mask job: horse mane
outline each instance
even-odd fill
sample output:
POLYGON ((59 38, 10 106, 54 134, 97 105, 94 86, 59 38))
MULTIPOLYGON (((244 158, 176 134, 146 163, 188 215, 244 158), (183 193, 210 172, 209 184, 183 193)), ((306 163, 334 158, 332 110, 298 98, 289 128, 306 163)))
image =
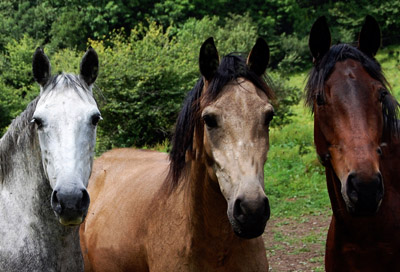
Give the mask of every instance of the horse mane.
POLYGON ((43 92, 30 102, 24 111, 12 121, 7 131, 0 140, 0 184, 4 182, 5 178, 13 166, 10 161, 10 157, 21 148, 26 148, 25 146, 21 146, 22 143, 28 143, 29 145, 33 145, 35 140, 35 124, 31 122, 38 102, 40 98, 51 93, 61 82, 68 88, 72 88, 78 93, 81 98, 83 98, 83 92, 89 92, 89 89, 86 83, 78 76, 71 74, 63 74, 65 73, 52 76, 43 88, 43 92))
POLYGON ((33 123, 31 123, 32 117, 36 109, 37 104, 39 100, 40 96, 37 96, 34 100, 30 102, 25 110, 18 116, 13 120, 7 131, 3 136, 0 141, 0 176, 1 174, 0 184, 2 183, 12 167, 10 157, 17 151, 20 144, 29 141, 29 143, 33 144, 35 137, 35 127, 33 123))
POLYGON ((202 107, 206 106, 215 100, 221 92, 224 86, 228 84, 241 84, 237 78, 243 78, 251 82, 265 93, 269 99, 274 99, 275 95, 266 82, 266 78, 260 77, 248 68, 245 60, 242 56, 234 54, 227 54, 222 60, 214 76, 209 85, 207 90, 203 93, 204 84, 203 77, 200 77, 192 90, 188 93, 176 122, 175 129, 172 140, 172 147, 169 156, 170 164, 168 174, 164 182, 169 192, 176 188, 180 181, 187 162, 186 158, 193 158, 193 144, 195 131, 198 130, 196 134, 198 144, 202 144, 202 137, 203 121, 201 118, 202 107))
POLYGON ((43 88, 43 95, 52 91, 61 83, 66 87, 64 90, 68 88, 74 89, 83 100, 83 94, 87 93, 86 94, 91 92, 90 88, 87 84, 80 76, 72 74, 61 73, 61 74, 56 75, 52 76, 43 88))
POLYGON ((336 63, 348 59, 352 59, 361 63, 363 67, 371 77, 380 82, 383 86, 385 94, 382 98, 382 111, 384 122, 384 132, 391 136, 397 136, 399 132, 399 126, 397 119, 399 108, 399 104, 390 92, 390 85, 383 74, 381 67, 375 58, 371 58, 366 55, 355 47, 347 44, 339 44, 337 45, 333 45, 321 60, 317 62, 309 73, 307 83, 305 88, 306 94, 306 105, 310 107, 314 112, 314 100, 317 99, 323 104, 325 100, 325 96, 324 85, 331 73, 336 63))

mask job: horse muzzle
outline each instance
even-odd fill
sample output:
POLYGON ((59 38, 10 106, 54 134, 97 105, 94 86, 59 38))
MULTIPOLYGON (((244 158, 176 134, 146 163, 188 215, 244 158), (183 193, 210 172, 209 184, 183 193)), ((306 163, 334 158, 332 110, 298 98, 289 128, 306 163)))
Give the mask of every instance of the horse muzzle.
POLYGON ((345 192, 342 191, 347 207, 348 211, 353 215, 358 216, 367 216, 375 214, 378 211, 383 198, 384 192, 384 188, 382 176, 379 172, 370 177, 362 177, 356 173, 350 173, 348 176, 345 188, 347 188, 345 192))
POLYGON ((270 217, 270 207, 268 198, 265 195, 254 200, 249 200, 243 197, 237 197, 233 204, 233 208, 231 213, 228 212, 228 217, 232 226, 234 233, 238 236, 242 238, 249 239, 255 238, 261 235, 264 231, 267 222, 270 217))
POLYGON ((51 205, 59 221, 62 225, 69 226, 73 226, 81 224, 84 220, 87 214, 88 209, 90 202, 89 194, 86 189, 64 192, 61 190, 54 190, 51 197, 51 205))

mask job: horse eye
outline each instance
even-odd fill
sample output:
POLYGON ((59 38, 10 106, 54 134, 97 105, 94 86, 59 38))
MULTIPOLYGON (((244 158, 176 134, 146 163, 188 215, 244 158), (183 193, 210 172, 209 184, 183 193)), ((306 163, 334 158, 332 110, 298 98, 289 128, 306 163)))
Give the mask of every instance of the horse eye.
POLYGON ((43 126, 43 121, 39 118, 35 117, 37 118, 33 118, 31 121, 31 123, 35 123, 38 129, 42 128, 43 126))
POLYGON ((92 125, 96 126, 101 119, 102 121, 102 118, 100 114, 96 114, 94 115, 93 115, 91 119, 92 125))
POLYGON ((217 118, 213 115, 209 114, 203 116, 203 119, 205 123, 208 128, 216 128, 218 125, 216 119, 217 118))
POLYGON ((380 157, 382 154, 382 150, 379 146, 377 149, 377 152, 380 157))
POLYGON ((380 90, 379 101, 382 102, 386 95, 390 94, 389 93, 386 89, 382 89, 380 90))
POLYGON ((265 120, 264 123, 265 125, 269 125, 269 124, 272 120, 275 114, 274 111, 269 111, 271 112, 267 112, 265 116, 265 120))
POLYGON ((318 158, 320 162, 323 166, 326 166, 329 161, 331 157, 329 153, 325 153, 325 154, 318 155, 318 158))

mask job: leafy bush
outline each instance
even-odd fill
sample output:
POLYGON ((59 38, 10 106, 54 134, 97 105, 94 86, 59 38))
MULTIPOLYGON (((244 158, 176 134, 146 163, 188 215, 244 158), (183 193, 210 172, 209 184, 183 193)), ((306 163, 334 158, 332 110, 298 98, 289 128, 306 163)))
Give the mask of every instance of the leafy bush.
POLYGON ((288 84, 289 78, 285 77, 283 74, 275 72, 276 73, 270 73, 271 80, 270 84, 275 92, 277 97, 275 106, 275 115, 271 123, 271 127, 277 127, 288 124, 292 121, 290 117, 294 115, 292 108, 292 106, 297 105, 301 98, 301 90, 298 86, 294 87, 288 84))
POLYGON ((32 74, 32 70, 31 66, 33 53, 37 46, 36 42, 31 37, 25 36, 18 41, 13 40, 6 45, 7 54, 0 54, 0 74, 2 75, 0 78, 0 131, 4 132, 5 127, 10 123, 12 119, 20 113, 26 106, 39 92, 39 87, 35 86, 32 74))
POLYGON ((287 73, 291 73, 304 70, 311 66, 312 61, 308 46, 308 36, 301 39, 298 38, 294 35, 286 35, 282 34, 280 41, 280 52, 276 52, 276 59, 280 54, 283 58, 279 61, 278 68, 279 71, 287 73))
POLYGON ((152 145, 162 141, 169 136, 186 93, 192 88, 199 77, 198 60, 199 49, 202 42, 210 36, 214 36, 221 55, 234 51, 249 52, 256 39, 256 28, 248 16, 232 16, 227 22, 225 28, 218 27, 217 23, 219 19, 215 17, 206 17, 201 20, 189 19, 174 37, 170 32, 172 27, 165 29, 154 22, 149 22, 148 26, 140 24, 132 30, 130 37, 125 37, 124 32, 114 32, 111 38, 101 41, 90 41, 92 45, 98 53, 101 63, 101 72, 97 84, 102 91, 104 98, 100 103, 102 113, 104 120, 99 127, 99 135, 98 148, 99 152, 115 147, 152 145))

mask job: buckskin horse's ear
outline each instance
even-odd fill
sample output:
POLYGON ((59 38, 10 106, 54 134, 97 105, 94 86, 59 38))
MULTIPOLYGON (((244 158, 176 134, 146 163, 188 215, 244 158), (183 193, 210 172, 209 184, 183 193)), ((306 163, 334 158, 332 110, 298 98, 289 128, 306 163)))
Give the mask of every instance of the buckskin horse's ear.
POLYGON ((358 47, 360 51, 371 57, 375 56, 378 50, 381 45, 381 31, 378 23, 372 16, 368 15, 367 14, 366 18, 359 35, 358 47))
POLYGON ((309 47, 315 63, 317 61, 321 60, 323 56, 327 53, 330 48, 331 44, 331 34, 325 16, 320 16, 315 22, 312 27, 310 32, 309 43, 309 47))
POLYGON ((90 46, 89 48, 83 57, 80 64, 80 74, 83 79, 89 86, 94 83, 98 75, 99 65, 98 56, 94 49, 90 46))
POLYGON ((50 77, 51 73, 51 66, 49 60, 42 49, 38 47, 35 52, 33 56, 32 68, 33 74, 35 81, 39 83, 42 87, 46 84, 50 77))
POLYGON ((200 51, 199 57, 199 61, 200 71, 201 73, 207 81, 211 81, 215 74, 218 68, 219 64, 219 59, 218 52, 214 43, 213 37, 209 37, 202 45, 200 51))
POLYGON ((247 59, 247 64, 250 70, 251 70, 257 74, 258 76, 262 76, 266 70, 269 61, 270 53, 269 47, 265 40, 261 38, 258 38, 247 59))

